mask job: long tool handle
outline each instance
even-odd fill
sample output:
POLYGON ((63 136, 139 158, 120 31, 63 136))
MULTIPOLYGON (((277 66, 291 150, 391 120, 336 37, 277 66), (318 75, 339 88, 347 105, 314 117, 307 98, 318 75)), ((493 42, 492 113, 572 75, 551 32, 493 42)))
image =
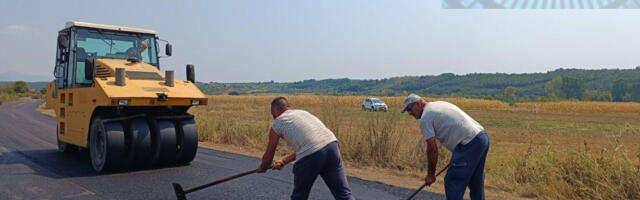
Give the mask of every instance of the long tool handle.
POLYGON ((421 187, 412 193, 411 196, 406 199, 409 200, 410 200, 416 195, 425 187, 426 187, 427 184, 425 182, 421 187))
POLYGON ((205 188, 221 183, 238 178, 244 176, 255 173, 260 169, 255 169, 253 170, 247 171, 242 173, 227 177, 204 185, 189 189, 185 191, 184 190, 185 194, 200 190, 201 189, 205 188))
MULTIPOLYGON (((425 182, 420 188, 413 192, 411 196, 406 199, 409 200, 410 200, 416 195, 425 187, 428 185, 425 182)), ((450 166, 450 163, 448 164, 435 175, 435 177, 437 177, 443 172, 450 166)))

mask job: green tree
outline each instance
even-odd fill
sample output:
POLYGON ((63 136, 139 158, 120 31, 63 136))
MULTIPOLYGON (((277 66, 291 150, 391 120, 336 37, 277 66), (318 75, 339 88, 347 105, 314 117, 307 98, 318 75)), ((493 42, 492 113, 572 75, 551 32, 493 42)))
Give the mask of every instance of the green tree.
POLYGON ((25 81, 17 81, 13 83, 8 87, 12 88, 15 93, 27 93, 29 90, 29 88, 25 81))
POLYGON ((615 81, 612 88, 611 93, 614 101, 623 101, 625 96, 631 88, 631 85, 628 80, 620 79, 616 81, 615 81))
POLYGON ((583 96, 582 100, 591 101, 612 101, 612 97, 611 92, 607 91, 597 90, 586 90, 583 95, 583 96))
POLYGON ((545 93, 546 93, 548 97, 556 97, 556 98, 564 96, 562 91, 563 79, 562 77, 556 77, 546 83, 545 86, 545 93))
POLYGON ((567 77, 563 77, 562 80, 562 87, 561 87, 563 95, 564 98, 573 99, 582 99, 584 91, 584 85, 582 81, 582 80, 575 78, 567 77))
POLYGON ((635 83, 631 86, 631 90, 629 92, 630 100, 633 101, 640 102, 640 82, 636 83, 635 83))
POLYGON ((504 99, 510 103, 511 103, 515 102, 516 98, 516 91, 517 91, 516 87, 512 86, 509 86, 504 89, 504 99))

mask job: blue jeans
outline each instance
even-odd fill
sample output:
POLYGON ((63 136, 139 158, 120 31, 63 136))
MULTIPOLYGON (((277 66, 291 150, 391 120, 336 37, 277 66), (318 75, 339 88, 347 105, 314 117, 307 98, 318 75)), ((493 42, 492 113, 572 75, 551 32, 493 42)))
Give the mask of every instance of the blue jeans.
POLYGON ((468 143, 464 145, 461 144, 457 145, 452 155, 449 169, 445 177, 445 189, 447 200, 462 200, 467 186, 469 187, 471 200, 484 200, 484 170, 486 157, 490 146, 489 137, 485 132, 482 132, 468 143))
POLYGON ((337 142, 332 142, 323 148, 301 159, 295 163, 293 168, 294 178, 294 189, 291 198, 292 200, 307 199, 311 189, 318 175, 321 176, 333 195, 335 199, 344 200, 353 200, 354 198, 348 185, 347 179, 345 174, 341 156, 337 142))

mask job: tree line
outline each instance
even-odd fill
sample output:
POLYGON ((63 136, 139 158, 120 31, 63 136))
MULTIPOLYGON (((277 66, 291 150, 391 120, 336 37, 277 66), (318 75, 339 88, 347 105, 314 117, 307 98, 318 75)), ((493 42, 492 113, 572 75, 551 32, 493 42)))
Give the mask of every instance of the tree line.
POLYGON ((566 77, 557 77, 549 81, 545 85, 545 92, 549 98, 554 98, 573 99, 593 101, 615 101, 619 102, 624 101, 640 101, 640 82, 635 82, 625 79, 619 79, 613 82, 610 90, 600 90, 586 89, 584 85, 584 81, 578 78, 566 77))
POLYGON ((0 86, 0 93, 3 94, 21 94, 28 93, 29 91, 29 87, 26 82, 22 81, 17 81, 4 86, 5 87, 0 86))
POLYGON ((543 73, 508 74, 504 73, 475 73, 463 75, 448 73, 432 76, 409 76, 367 80, 342 79, 306 80, 294 82, 283 83, 271 81, 267 82, 237 83, 219 83, 215 82, 203 83, 197 83, 200 89, 209 94, 236 94, 295 93, 347 95, 398 96, 408 93, 415 93, 437 97, 454 96, 475 98, 498 99, 509 102, 538 100, 543 101, 559 99, 569 99, 595 101, 640 101, 640 66, 633 69, 601 69, 595 70, 573 69, 559 69, 543 73))

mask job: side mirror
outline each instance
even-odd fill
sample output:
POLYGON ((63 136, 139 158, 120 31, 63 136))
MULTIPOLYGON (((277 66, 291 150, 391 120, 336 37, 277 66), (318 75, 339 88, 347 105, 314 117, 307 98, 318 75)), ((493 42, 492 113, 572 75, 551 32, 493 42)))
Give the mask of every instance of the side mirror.
POLYGON ((55 78, 58 79, 63 78, 63 69, 64 69, 62 64, 57 64, 59 65, 56 65, 54 69, 54 73, 53 73, 55 78))
POLYGON ((186 68, 187 81, 189 81, 195 84, 195 72, 194 65, 192 64, 188 64, 187 63, 186 68))
POLYGON ((171 56, 172 54, 172 45, 168 43, 167 43, 165 47, 165 53, 167 56, 171 56))
POLYGON ((93 80, 94 76, 95 60, 95 59, 91 58, 93 59, 86 59, 85 62, 85 70, 84 68, 85 73, 84 75, 86 80, 93 80))

